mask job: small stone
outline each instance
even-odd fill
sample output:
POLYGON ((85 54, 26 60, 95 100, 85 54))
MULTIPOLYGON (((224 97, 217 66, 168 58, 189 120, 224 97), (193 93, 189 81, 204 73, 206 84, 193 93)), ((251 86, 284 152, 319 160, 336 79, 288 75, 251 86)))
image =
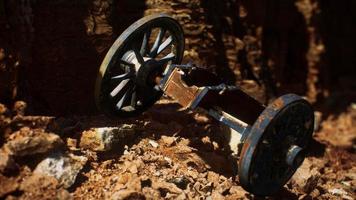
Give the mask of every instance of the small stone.
POLYGON ((168 157, 164 157, 163 159, 167 162, 168 166, 172 166, 173 164, 173 163, 172 159, 168 157))
POLYGON ((133 161, 125 161, 124 164, 124 170, 130 172, 134 174, 137 174, 139 171, 141 167, 142 165, 143 167, 143 162, 140 160, 135 160, 133 161))
POLYGON ((333 195, 341 197, 341 199, 349 200, 353 200, 355 198, 353 198, 344 190, 343 189, 333 188, 334 189, 330 189, 327 191, 333 195))
POLYGON ((156 141, 152 140, 149 140, 148 142, 152 147, 157 148, 159 145, 156 141))
POLYGON ((342 189, 332 188, 334 189, 329 189, 328 192, 334 195, 338 195, 339 196, 343 195, 347 195, 347 192, 342 189))
POLYGON ((36 167, 34 171, 34 174, 43 174, 49 176, 55 177, 58 181, 60 185, 61 185, 65 188, 69 188, 72 184, 73 185, 78 174, 81 170, 87 161, 87 158, 83 156, 77 156, 69 154, 70 155, 65 155, 58 153, 57 154, 53 154, 47 158, 46 158, 39 163, 36 167))
POLYGON ((135 165, 131 165, 128 170, 132 173, 135 174, 139 173, 138 172, 137 166, 135 165))
POLYGON ((351 181, 343 181, 340 183, 348 187, 351 187, 351 181))
POLYGON ((176 139, 175 137, 163 136, 165 135, 161 136, 161 139, 165 145, 165 146, 170 147, 175 143, 176 139))
POLYGON ((203 123, 208 123, 210 120, 207 116, 199 113, 195 113, 197 114, 193 114, 195 115, 193 116, 195 120, 199 123, 205 124, 203 123))
POLYGON ((159 176, 161 175, 161 172, 159 171, 155 171, 153 175, 158 177, 159 176))
POLYGON ((61 139, 58 135, 52 133, 48 133, 41 129, 37 129, 33 130, 26 127, 24 127, 10 136, 10 140, 4 145, 5 149, 12 155, 17 156, 23 156, 32 155, 40 153, 46 153, 63 145, 63 141, 61 139))
POLYGON ((121 143, 124 144, 126 140, 127 141, 131 139, 135 134, 135 126, 133 125, 124 124, 117 127, 110 127, 96 128, 88 130, 83 132, 80 141, 80 147, 85 149, 89 149, 95 151, 109 151, 115 146, 121 143))

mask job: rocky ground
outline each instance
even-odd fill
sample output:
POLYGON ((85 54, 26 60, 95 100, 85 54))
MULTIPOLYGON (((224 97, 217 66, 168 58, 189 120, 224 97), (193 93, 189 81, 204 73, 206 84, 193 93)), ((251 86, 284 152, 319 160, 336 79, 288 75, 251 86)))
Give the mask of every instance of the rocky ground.
MULTIPOLYGON (((12 110, 0 105, 1 148, 0 155, 0 198, 9 199, 177 199, 264 199, 252 195, 243 190, 238 181, 236 163, 221 133, 222 129, 217 123, 203 114, 182 110, 172 101, 162 100, 148 112, 138 118, 123 120, 113 120, 100 115, 96 116, 76 116, 69 118, 34 116, 25 116, 26 102, 16 102, 12 110)), ((356 107, 353 103, 346 111, 337 116, 330 115, 320 122, 310 150, 310 154, 296 174, 280 193, 267 199, 344 199, 351 200, 356 198, 356 158, 355 154, 356 122, 356 107)), ((318 119, 323 119, 318 112, 318 119)))

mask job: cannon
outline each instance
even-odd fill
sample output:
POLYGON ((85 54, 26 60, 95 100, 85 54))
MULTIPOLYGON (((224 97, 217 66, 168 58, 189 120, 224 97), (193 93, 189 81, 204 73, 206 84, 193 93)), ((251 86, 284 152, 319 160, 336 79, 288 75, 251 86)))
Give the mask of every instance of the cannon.
POLYGON ((172 98, 185 108, 193 110, 197 108, 203 109, 212 117, 234 130, 233 134, 238 134, 239 141, 238 164, 238 173, 239 181, 243 188, 253 194, 265 196, 273 194, 280 190, 292 176, 304 160, 308 143, 311 139, 314 128, 314 113, 312 107, 306 100, 295 94, 288 94, 281 96, 268 105, 264 105, 243 91, 239 86, 226 84, 216 75, 203 68, 190 63, 181 64, 184 50, 184 36, 182 28, 176 20, 165 14, 156 14, 141 18, 125 30, 117 39, 107 53, 100 67, 95 88, 95 97, 98 108, 107 115, 115 117, 134 117, 147 110, 164 94, 172 98))

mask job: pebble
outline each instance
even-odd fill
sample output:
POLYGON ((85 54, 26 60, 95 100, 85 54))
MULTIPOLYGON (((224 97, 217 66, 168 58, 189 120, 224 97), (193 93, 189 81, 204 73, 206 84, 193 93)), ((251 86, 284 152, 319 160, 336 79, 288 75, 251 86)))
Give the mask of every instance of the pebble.
POLYGON ((156 141, 152 140, 149 140, 148 142, 152 147, 157 148, 159 145, 156 141))

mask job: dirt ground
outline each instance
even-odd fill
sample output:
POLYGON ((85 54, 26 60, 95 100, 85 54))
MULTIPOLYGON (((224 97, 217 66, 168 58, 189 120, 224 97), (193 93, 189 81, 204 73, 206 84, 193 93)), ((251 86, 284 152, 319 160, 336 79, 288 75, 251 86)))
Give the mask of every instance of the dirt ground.
MULTIPOLYGON (((129 120, 111 120, 102 115, 94 116, 76 116, 69 118, 27 117, 21 116, 22 106, 16 111, 5 111, 5 107, 1 107, 3 138, 5 143, 2 149, 11 141, 16 141, 32 134, 31 130, 50 133, 60 136, 62 144, 57 147, 54 142, 51 146, 43 144, 31 147, 33 151, 39 151, 32 154, 17 152, 12 158, 14 163, 10 164, 0 175, 0 197, 7 199, 52 199, 56 197, 60 199, 237 199, 264 199, 252 195, 243 190, 238 182, 236 158, 232 156, 220 134, 222 130, 217 123, 203 114, 189 111, 181 110, 177 104, 169 100, 162 100, 141 117, 129 120), (65 189, 56 179, 50 176, 41 176, 34 172, 35 166, 52 151, 59 151, 85 157, 87 161, 77 176, 74 184, 65 189), (133 124, 135 131, 133 136, 123 138, 114 148, 107 152, 93 151, 82 146, 82 135, 93 127, 116 126, 121 124, 133 124)), ((296 175, 285 186, 283 190, 268 199, 355 199, 356 177, 356 157, 355 152, 356 124, 356 107, 353 103, 346 111, 337 116, 330 116, 320 123, 320 128, 316 131, 309 155, 296 175)))

